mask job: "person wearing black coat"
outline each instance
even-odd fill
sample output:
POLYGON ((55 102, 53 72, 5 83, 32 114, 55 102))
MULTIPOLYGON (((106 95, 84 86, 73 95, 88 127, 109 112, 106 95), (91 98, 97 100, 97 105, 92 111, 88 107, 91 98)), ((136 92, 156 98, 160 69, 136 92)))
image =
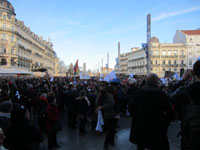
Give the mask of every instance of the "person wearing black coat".
POLYGON ((133 96, 131 101, 129 105, 129 111, 131 115, 132 119, 132 122, 130 136, 130 141, 138 146, 137 150, 143 150, 147 148, 151 150, 169 150, 169 144, 167 134, 167 130, 170 123, 172 117, 172 113, 168 98, 165 93, 161 91, 158 87, 158 81, 159 79, 157 75, 153 73, 150 73, 147 78, 146 86, 143 88, 139 89, 133 93, 133 96))
POLYGON ((1 102, 0 105, 0 126, 3 130, 5 133, 7 130, 11 125, 10 115, 12 108, 12 102, 10 101, 3 101, 5 102, 1 102))
POLYGON ((29 117, 30 117, 27 109, 23 108, 25 107, 19 104, 15 104, 11 113, 11 120, 12 124, 10 128, 8 128, 5 134, 4 147, 10 150, 39 150, 39 144, 43 141, 43 137, 42 136, 35 126, 29 121, 29 117))
POLYGON ((193 70, 186 70, 184 74, 183 75, 182 80, 176 85, 177 89, 173 92, 170 94, 172 102, 175 104, 175 107, 178 111, 179 115, 179 119, 181 122, 181 137, 182 135, 181 144, 181 150, 199 150, 200 146, 200 122, 200 117, 199 119, 200 113, 200 101, 199 97, 200 81, 200 60, 197 60, 193 66, 193 70), (195 106, 194 109, 189 108, 192 106, 195 106), (189 80, 193 77, 193 81, 189 80), (189 84, 188 82, 193 82, 189 84), (187 111, 190 110, 189 112, 187 111))
POLYGON ((87 117, 86 119, 88 111, 90 104, 90 102, 86 96, 86 91, 82 90, 81 92, 80 90, 80 96, 75 99, 78 101, 79 101, 79 116, 80 120, 79 127, 79 132, 82 133, 87 133, 85 130, 86 123, 87 117))

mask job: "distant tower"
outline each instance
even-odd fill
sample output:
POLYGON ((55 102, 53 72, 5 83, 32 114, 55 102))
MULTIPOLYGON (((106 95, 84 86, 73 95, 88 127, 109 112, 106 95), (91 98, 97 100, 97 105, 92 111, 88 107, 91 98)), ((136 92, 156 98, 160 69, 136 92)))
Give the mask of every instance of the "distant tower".
POLYGON ((109 74, 109 53, 107 53, 107 71, 109 74))
POLYGON ((147 17, 147 48, 146 52, 147 56, 147 74, 151 72, 151 42, 150 44, 151 36, 151 14, 148 14, 147 17))
POLYGON ((86 63, 83 63, 83 71, 86 71, 86 63))
POLYGON ((120 74, 120 42, 118 42, 118 74, 120 74))

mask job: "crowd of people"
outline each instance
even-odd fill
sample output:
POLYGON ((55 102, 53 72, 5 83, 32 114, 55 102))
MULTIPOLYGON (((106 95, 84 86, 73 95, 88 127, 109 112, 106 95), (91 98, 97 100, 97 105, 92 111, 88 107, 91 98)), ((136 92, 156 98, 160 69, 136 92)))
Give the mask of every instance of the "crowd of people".
MULTIPOLYGON (((115 138, 117 123, 121 116, 126 115, 129 111, 132 121, 130 136, 130 141, 137 145, 137 150, 145 150, 145 148, 152 150, 170 150, 170 145, 168 139, 167 132, 171 122, 177 119, 181 121, 181 130, 180 135, 182 136, 181 145, 181 150, 196 150, 200 149, 200 105, 199 97, 200 81, 200 60, 194 64, 193 70, 187 70, 183 75, 181 81, 172 80, 166 86, 155 73, 149 73, 146 77, 138 78, 128 78, 126 83, 121 84, 120 78, 113 79, 108 82, 91 79, 92 80, 78 80, 77 78, 75 83, 71 78, 59 77, 52 79, 47 77, 41 78, 19 78, 9 77, 0 79, 0 145, 2 149, 5 148, 11 150, 40 150, 39 146, 46 134, 48 138, 48 150, 57 148, 61 146, 57 142, 57 133, 62 130, 61 118, 60 113, 67 112, 68 127, 72 129, 79 129, 80 135, 87 134, 86 125, 88 119, 90 121, 92 129, 97 130, 99 114, 102 114, 103 122, 103 131, 106 134, 104 144, 104 149, 108 149, 110 145, 115 145, 114 137, 115 138), (77 127, 77 121, 79 124, 77 127)), ((101 132, 97 131, 97 135, 101 132)))

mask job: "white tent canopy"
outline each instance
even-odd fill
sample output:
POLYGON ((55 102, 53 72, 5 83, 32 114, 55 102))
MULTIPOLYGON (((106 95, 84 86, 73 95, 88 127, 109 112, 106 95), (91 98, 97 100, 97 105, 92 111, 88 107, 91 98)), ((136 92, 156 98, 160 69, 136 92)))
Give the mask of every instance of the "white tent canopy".
POLYGON ((29 75, 33 73, 31 72, 30 72, 23 70, 19 70, 15 68, 0 68, 0 75, 4 76, 7 75, 23 74, 29 75))

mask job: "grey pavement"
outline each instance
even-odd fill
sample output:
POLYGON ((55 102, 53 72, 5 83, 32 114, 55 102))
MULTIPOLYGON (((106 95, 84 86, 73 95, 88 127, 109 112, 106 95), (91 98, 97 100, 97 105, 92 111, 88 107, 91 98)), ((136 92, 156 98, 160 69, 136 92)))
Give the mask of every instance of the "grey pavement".
MULTIPOLYGON (((67 125, 67 116, 62 116, 63 120, 62 121, 62 131, 59 132, 57 136, 58 142, 58 144, 62 147, 55 149, 58 150, 103 150, 103 146, 104 142, 105 134, 103 134, 99 136, 95 135, 95 132, 90 128, 90 124, 88 122, 87 127, 87 131, 88 133, 83 135, 79 135, 79 130, 77 129, 69 129, 67 125)), ((131 118, 129 117, 121 117, 118 123, 119 127, 117 133, 115 137, 115 146, 111 146, 110 145, 109 150, 136 150, 136 145, 132 144, 129 140, 130 129, 131 123, 131 118)), ((168 133, 171 150, 180 150, 180 138, 176 137, 178 133, 180 130, 180 126, 179 122, 173 122, 169 128, 169 132, 168 133)), ((43 150, 47 150, 47 140, 46 137, 44 141, 41 145, 41 146, 43 150)))

